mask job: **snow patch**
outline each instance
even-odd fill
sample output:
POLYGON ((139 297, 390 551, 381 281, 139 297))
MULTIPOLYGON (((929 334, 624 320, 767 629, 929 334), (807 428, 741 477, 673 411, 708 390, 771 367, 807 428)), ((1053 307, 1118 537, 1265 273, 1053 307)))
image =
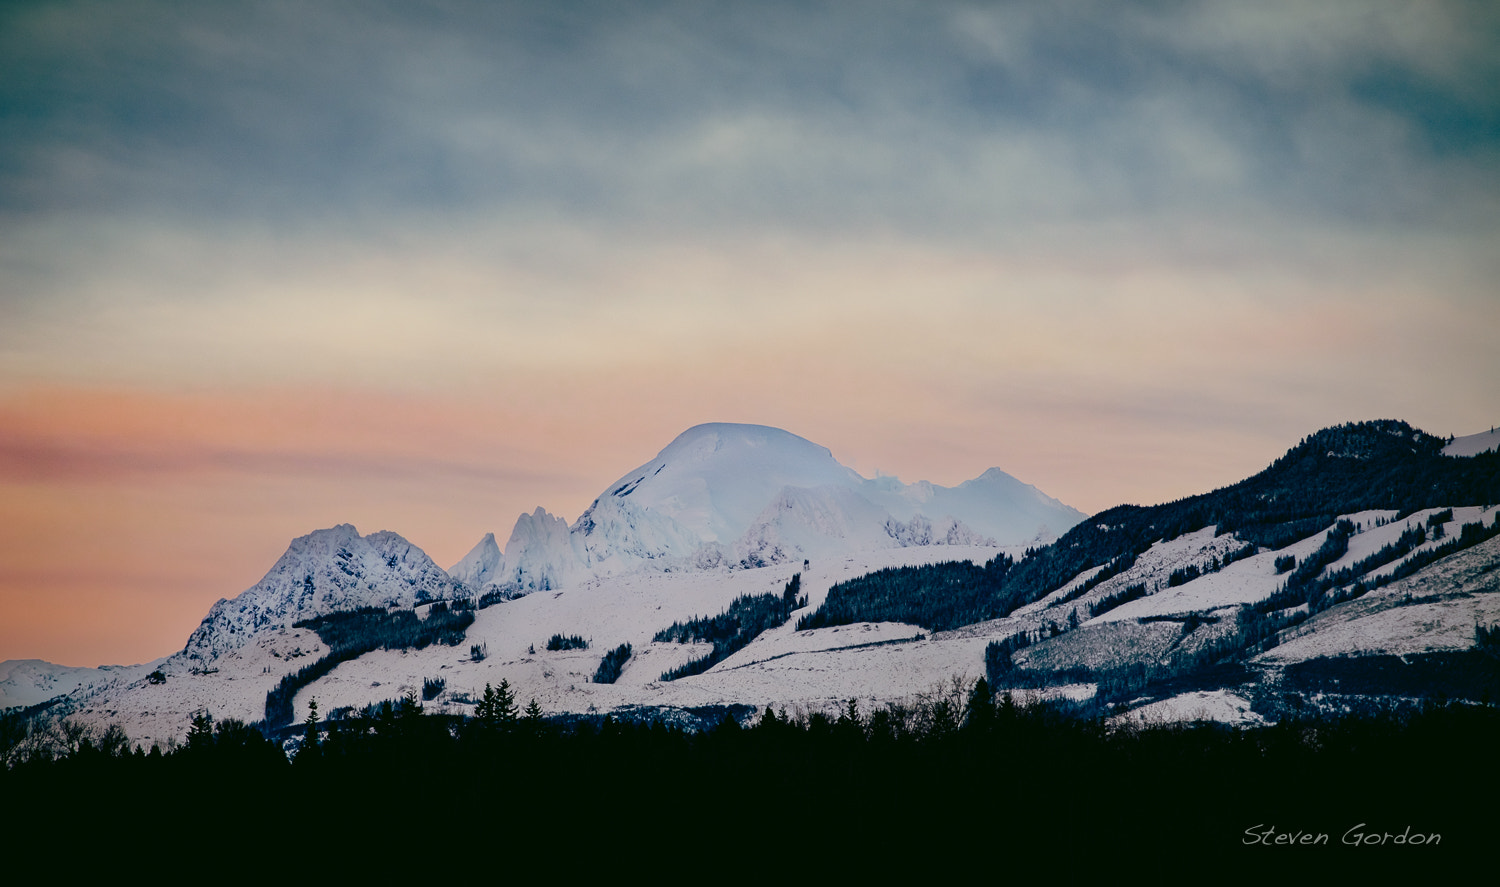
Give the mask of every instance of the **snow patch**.
POLYGON ((1113 727, 1137 726, 1152 726, 1175 723, 1214 722, 1238 726, 1263 726, 1267 721, 1252 709, 1249 700, 1227 690, 1190 692, 1148 704, 1111 718, 1110 723, 1113 727))
POLYGON ((1462 437, 1456 437, 1445 446, 1442 451, 1443 455, 1455 457, 1469 457, 1500 449, 1500 429, 1493 428, 1488 431, 1462 437))

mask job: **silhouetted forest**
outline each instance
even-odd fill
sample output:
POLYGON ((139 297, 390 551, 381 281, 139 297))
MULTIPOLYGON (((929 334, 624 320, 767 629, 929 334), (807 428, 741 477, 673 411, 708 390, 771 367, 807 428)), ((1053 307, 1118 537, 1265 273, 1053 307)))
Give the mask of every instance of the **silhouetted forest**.
POLYGON ((185 744, 168 752, 130 748, 120 734, 75 733, 49 753, 18 754, 26 727, 9 714, 0 723, 8 767, 0 769, 0 789, 10 810, 25 810, 31 838, 56 838, 46 824, 75 822, 84 810, 115 809, 109 821, 91 824, 92 842, 231 841, 236 845, 328 839, 317 823, 357 797, 363 812, 383 811, 369 827, 418 840, 456 834, 502 834, 509 848, 567 839, 587 820, 585 847, 611 846, 670 860, 699 847, 781 846, 795 833, 807 854, 786 847, 792 858, 837 861, 852 853, 893 866, 991 847, 1006 848, 1003 859, 1034 858, 1061 873, 1085 859, 1175 864, 1187 859, 1234 859, 1265 847, 1247 847, 1247 831, 1257 826, 1328 833, 1322 853, 1345 854, 1366 849, 1339 845, 1342 834, 1360 823, 1368 830, 1441 835, 1438 847, 1405 847, 1407 853, 1474 854, 1491 846, 1489 817, 1474 817, 1500 785, 1490 759, 1500 737, 1500 711, 1491 706, 1429 704, 1408 713, 1317 720, 1289 718, 1272 727, 1234 729, 1207 725, 1116 728, 1061 707, 994 697, 985 682, 866 713, 851 700, 839 713, 765 711, 743 723, 726 715, 715 728, 693 733, 658 721, 626 721, 606 716, 550 722, 533 703, 524 714, 474 719, 426 713, 414 695, 335 720, 277 731, 293 741, 290 755, 253 727, 200 714, 185 744))

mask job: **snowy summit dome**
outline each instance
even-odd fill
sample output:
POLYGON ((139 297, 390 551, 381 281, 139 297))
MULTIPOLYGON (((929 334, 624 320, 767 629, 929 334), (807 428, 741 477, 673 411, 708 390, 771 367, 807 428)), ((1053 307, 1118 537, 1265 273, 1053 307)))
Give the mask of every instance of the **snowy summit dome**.
POLYGON ((705 542, 732 542, 741 536, 765 507, 783 488, 861 484, 864 478, 836 461, 828 449, 782 429, 751 424, 711 423, 689 428, 664 448, 654 459, 617 479, 595 503, 595 507, 612 497, 667 516, 705 542))

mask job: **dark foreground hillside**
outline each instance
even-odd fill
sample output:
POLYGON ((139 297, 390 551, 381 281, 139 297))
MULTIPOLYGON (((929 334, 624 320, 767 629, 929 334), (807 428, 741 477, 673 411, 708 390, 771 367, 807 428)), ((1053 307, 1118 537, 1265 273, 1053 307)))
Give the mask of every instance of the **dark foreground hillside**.
POLYGON ((1405 866, 1441 873, 1489 851, 1500 779, 1491 763, 1500 735, 1500 708, 1433 704, 1417 712, 1332 721, 1290 721, 1250 731, 1206 726, 1110 731, 1099 721, 990 698, 981 681, 967 701, 939 700, 921 709, 792 718, 767 710, 745 726, 728 717, 714 729, 691 733, 657 723, 581 720, 565 727, 498 706, 481 721, 422 715, 414 700, 317 732, 291 760, 261 734, 236 723, 200 724, 186 747, 164 754, 97 746, 90 739, 50 761, 37 754, 0 774, 6 835, 23 854, 55 860, 134 860, 166 854, 172 861, 244 866, 280 880, 292 859, 309 864, 308 878, 395 858, 452 871, 480 863, 497 871, 545 870, 569 884, 586 868, 692 880, 784 870, 856 873, 949 872, 1073 873, 1161 866, 1216 865, 1228 867, 1405 866))

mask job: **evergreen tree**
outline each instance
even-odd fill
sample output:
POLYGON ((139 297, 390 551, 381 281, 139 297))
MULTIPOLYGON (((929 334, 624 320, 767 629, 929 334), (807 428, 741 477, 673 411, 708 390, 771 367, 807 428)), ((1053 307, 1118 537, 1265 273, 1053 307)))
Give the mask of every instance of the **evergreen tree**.
POLYGON ((214 724, 210 713, 206 710, 200 710, 193 717, 187 736, 187 748, 198 751, 212 748, 214 744, 214 724))
POLYGON ((509 686, 508 680, 503 679, 495 695, 495 719, 501 730, 507 732, 513 731, 518 721, 518 706, 516 702, 514 693, 509 686))
POLYGON ((929 723, 927 731, 927 738, 931 740, 944 740, 955 732, 957 725, 957 716, 954 705, 946 697, 935 701, 931 706, 929 714, 929 723))
POLYGON ((309 713, 305 725, 305 737, 303 745, 297 756, 300 761, 304 756, 313 757, 317 755, 319 750, 319 736, 317 724, 317 716, 318 712, 316 698, 309 701, 309 713))
POLYGON ((475 704, 474 717, 481 725, 489 726, 493 719, 494 693, 493 686, 487 682, 483 693, 479 701, 475 704))
POLYGON ((528 734, 532 736, 540 736, 543 730, 544 724, 542 709, 536 699, 532 698, 524 711, 523 724, 528 734))
POLYGON ((996 713, 993 695, 988 683, 984 678, 980 678, 975 684, 969 698, 963 726, 965 730, 982 734, 990 732, 993 728, 996 717, 996 713))
MULTIPOLYGON (((593 683, 615 683, 632 654, 632 649, 630 643, 625 643, 607 653, 602 659, 592 679, 593 683)), ((716 645, 715 650, 719 650, 716 645)))
MULTIPOLYGON (((513 731, 518 722, 517 707, 513 691, 509 687, 508 680, 503 679, 498 689, 487 683, 484 693, 475 709, 476 718, 486 730, 508 732, 513 731)), ((540 718, 540 709, 537 705, 537 717, 540 718)), ((526 715, 531 716, 531 711, 529 707, 526 715)), ((535 699, 531 705, 536 706, 535 699)))
POLYGON ((792 579, 787 584, 783 593, 783 602, 788 609, 796 609, 805 604, 805 600, 799 597, 801 586, 801 572, 793 575, 792 579))
POLYGON ((897 740, 899 726, 889 707, 878 709, 870 716, 868 727, 869 736, 872 743, 879 744, 890 744, 897 740))
POLYGON ((845 708, 835 723, 834 728, 835 735, 842 738, 845 742, 854 743, 864 739, 864 725, 858 709, 857 699, 849 698, 845 708))

